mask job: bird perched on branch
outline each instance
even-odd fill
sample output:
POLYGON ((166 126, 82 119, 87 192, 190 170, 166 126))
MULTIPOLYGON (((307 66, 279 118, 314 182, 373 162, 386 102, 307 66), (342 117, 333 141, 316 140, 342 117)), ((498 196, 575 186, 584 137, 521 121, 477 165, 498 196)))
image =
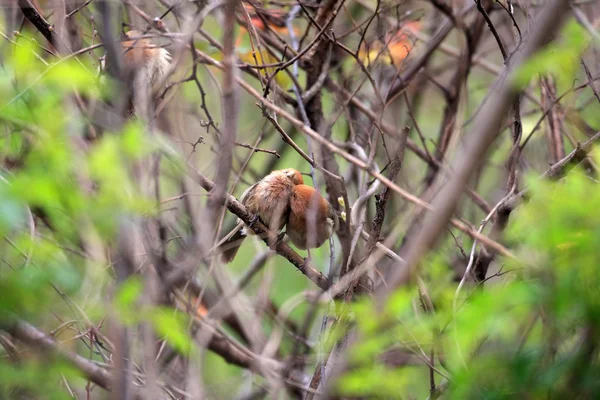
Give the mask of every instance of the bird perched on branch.
POLYGON ((358 57, 365 65, 370 66, 376 63, 393 66, 397 69, 401 69, 405 61, 413 51, 417 40, 415 35, 421 30, 421 23, 418 21, 411 21, 401 26, 403 27, 395 32, 386 33, 384 42, 376 40, 369 44, 362 42, 358 52, 358 57))
MULTIPOLYGON (((240 201, 247 209, 250 212, 266 226, 270 229, 278 232, 285 226, 290 210, 290 201, 295 185, 300 185, 304 183, 301 173, 294 169, 275 170, 246 190, 241 196, 240 201)), ((219 246, 223 252, 221 257, 224 262, 229 262, 233 259, 247 234, 252 234, 251 229, 245 229, 242 222, 238 221, 237 231, 229 238, 224 243, 219 246)))
POLYGON ((136 30, 131 30, 125 34, 125 39, 121 44, 123 51, 123 59, 125 70, 144 78, 144 85, 151 86, 159 82, 165 75, 170 65, 171 57, 168 51, 154 43, 150 39, 144 38, 142 33, 136 30))
MULTIPOLYGON (((166 75, 170 66, 171 57, 168 51, 158 45, 148 38, 144 38, 142 33, 136 30, 131 30, 124 34, 124 39, 121 43, 121 57, 125 82, 130 86, 130 98, 128 101, 128 114, 136 114, 141 118, 149 120, 149 116, 150 106, 153 102, 152 95, 152 91, 156 86, 166 75)), ((112 61, 107 58, 106 62, 102 61, 101 70, 105 71, 112 61)))
POLYGON ((290 210, 287 221, 286 228, 286 232, 292 243, 297 247, 301 249, 306 249, 317 248, 330 238, 338 222, 337 216, 329 203, 322 197, 318 191, 311 187, 303 184, 300 184, 293 187, 290 199, 290 210))
POLYGON ((133 108, 144 117, 148 117, 147 111, 147 107, 150 103, 153 88, 164 78, 169 68, 171 57, 168 51, 146 38, 142 38, 142 33, 136 30, 131 30, 124 35, 130 40, 124 40, 121 44, 123 51, 123 62, 124 70, 132 86, 132 104, 133 108))

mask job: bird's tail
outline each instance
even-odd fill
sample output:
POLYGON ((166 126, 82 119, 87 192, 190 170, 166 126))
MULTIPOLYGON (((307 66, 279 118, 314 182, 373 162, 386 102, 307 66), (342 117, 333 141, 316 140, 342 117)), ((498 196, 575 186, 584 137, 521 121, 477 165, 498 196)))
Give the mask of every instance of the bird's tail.
POLYGON ((218 247, 221 257, 222 262, 227 263, 231 262, 237 253, 246 236, 246 234, 243 229, 243 223, 240 222, 221 242, 218 247))

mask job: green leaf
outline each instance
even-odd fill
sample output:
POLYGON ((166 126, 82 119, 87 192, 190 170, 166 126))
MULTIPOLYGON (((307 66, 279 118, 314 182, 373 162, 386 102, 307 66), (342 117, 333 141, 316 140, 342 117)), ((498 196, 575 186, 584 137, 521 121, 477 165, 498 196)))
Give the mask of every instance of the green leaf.
POLYGON ((137 301, 141 294, 143 290, 143 283, 140 278, 136 276, 137 277, 131 277, 124 282, 119 288, 116 294, 115 299, 116 303, 119 308, 128 308, 133 307, 135 302, 137 301))
POLYGON ((193 343, 188 332, 188 317, 179 311, 167 308, 157 308, 151 311, 150 319, 156 331, 160 335, 173 347, 182 354, 187 355, 193 348, 193 343))
POLYGON ((148 153, 149 149, 147 145, 148 141, 144 139, 144 129, 142 124, 137 120, 131 120, 123 129, 121 137, 121 147, 126 156, 132 159, 136 159, 148 153))
POLYGON ((525 87, 533 77, 539 74, 552 74, 558 81, 558 86, 563 88, 570 87, 578 67, 580 55, 585 49, 589 40, 589 34, 577 23, 573 19, 564 26, 561 36, 562 40, 550 44, 535 54, 516 72, 513 83, 518 89, 525 87))
POLYGON ((19 40, 19 46, 14 46, 13 63, 17 76, 23 77, 29 74, 36 73, 40 66, 40 64, 37 60, 35 54, 37 47, 32 43, 26 40, 19 40))
POLYGON ((132 276, 122 283, 115 295, 114 301, 114 305, 120 319, 126 324, 130 325, 139 322, 140 317, 139 310, 137 310, 137 302, 143 291, 143 283, 140 277, 136 276, 132 276))
POLYGON ((73 59, 65 61, 61 61, 54 65, 50 66, 45 77, 45 82, 52 85, 53 90, 64 92, 69 92, 75 90, 88 94, 97 93, 98 89, 98 79, 92 72, 88 70, 78 61, 73 59))

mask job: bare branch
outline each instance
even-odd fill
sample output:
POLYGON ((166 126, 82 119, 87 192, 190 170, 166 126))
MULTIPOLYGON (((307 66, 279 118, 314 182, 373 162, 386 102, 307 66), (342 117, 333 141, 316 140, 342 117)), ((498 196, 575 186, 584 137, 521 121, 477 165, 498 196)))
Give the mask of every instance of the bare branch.
POLYGON ((542 46, 548 43, 553 33, 559 29, 566 17, 568 8, 568 2, 561 0, 553 0, 543 11, 539 17, 537 26, 519 52, 514 55, 514 61, 508 68, 507 76, 502 78, 502 83, 495 96, 488 101, 475 120, 472 131, 477 133, 468 144, 462 154, 453 160, 453 167, 454 174, 447 183, 437 183, 442 187, 433 202, 435 211, 427 215, 418 233, 409 239, 408 253, 406 257, 408 267, 395 272, 389 280, 390 284, 386 294, 390 293, 392 289, 406 282, 416 270, 422 257, 435 243, 448 222, 465 187, 471 175, 480 163, 489 146, 498 134, 498 129, 510 105, 514 100, 516 94, 512 86, 512 77, 515 71, 542 46))

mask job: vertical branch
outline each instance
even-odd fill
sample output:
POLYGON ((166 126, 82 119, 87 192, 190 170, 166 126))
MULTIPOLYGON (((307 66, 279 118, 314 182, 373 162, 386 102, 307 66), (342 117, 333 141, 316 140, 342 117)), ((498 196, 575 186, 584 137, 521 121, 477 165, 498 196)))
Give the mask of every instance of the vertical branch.
MULTIPOLYGON (((327 59, 328 46, 327 35, 322 35, 309 54, 306 69, 307 76, 306 89, 310 90, 313 86, 317 85, 323 68, 326 68, 324 60, 327 59)), ((325 131, 321 91, 317 91, 311 99, 305 105, 307 115, 311 128, 327 138, 331 137, 331 129, 325 131)), ((339 206, 337 199, 346 197, 346 190, 344 182, 336 179, 332 175, 326 174, 324 175, 329 201, 336 210, 339 206)), ((333 22, 336 12, 345 0, 329 0, 320 5, 316 22, 319 27, 324 26, 329 21, 333 22)), ((341 220, 338 235, 341 245, 343 257, 342 265, 347 265, 351 250, 351 239, 350 224, 341 220)), ((326 147, 321 147, 321 155, 324 168, 335 176, 340 176, 340 168, 332 154, 326 147)))
MULTIPOLYGON (((106 70, 110 76, 117 80, 118 84, 123 86, 126 90, 118 93, 115 90, 113 101, 113 110, 122 116, 126 116, 129 112, 129 102, 133 93, 133 88, 123 67, 123 54, 114 34, 117 31, 115 22, 114 7, 113 3, 106 0, 98 1, 97 7, 101 15, 101 20, 99 32, 106 52, 106 59, 111 61, 107 63, 106 70)), ((117 124, 112 128, 117 131, 124 120, 117 119, 117 124)))
MULTIPOLYGON (((112 341, 114 345, 113 361, 114 365, 113 381, 112 388, 111 399, 118 400, 126 400, 131 398, 131 379, 132 375, 131 370, 130 342, 128 329, 119 320, 119 316, 114 314, 112 325, 112 341)), ((118 239, 114 266, 116 278, 116 291, 134 273, 136 265, 135 258, 136 251, 135 249, 136 231, 132 222, 127 221, 121 226, 118 239)))
MULTIPOLYGON (((142 347, 144 355, 143 361, 144 365, 144 369, 147 378, 144 393, 145 398, 149 400, 155 400, 159 399, 159 389, 157 384, 157 380, 159 375, 158 366, 156 360, 157 349, 156 344, 157 339, 150 323, 146 321, 142 323, 140 328, 141 334, 142 347)), ((158 278, 152 269, 145 269, 145 292, 143 297, 144 307, 153 308, 155 305, 157 296, 160 290, 158 278)))
POLYGON ((550 76, 541 77, 542 105, 547 105, 551 108, 547 114, 548 123, 546 132, 548 143, 549 164, 554 164, 565 157, 564 143, 561 131, 561 118, 559 109, 560 105, 556 102, 556 90, 553 78, 550 76))
POLYGON ((102 17, 99 32, 103 42, 106 52, 106 58, 112 61, 107 65, 106 69, 110 75, 116 79, 123 80, 122 70, 122 57, 121 52, 117 46, 114 34, 115 31, 113 11, 113 7, 109 1, 104 0, 98 2, 97 6, 102 17))
MULTIPOLYGON (((372 227, 370 232, 365 251, 364 260, 366 260, 374 249, 376 244, 380 239, 381 232, 386 214, 386 207, 387 203, 391 197, 392 193, 389 187, 385 186, 377 196, 375 205, 376 209, 376 213, 373 219, 372 227)), ((388 166, 388 172, 387 177, 392 181, 394 181, 402 166, 409 130, 409 129, 405 127, 402 132, 400 138, 394 157, 388 166)))
MULTIPOLYGON (((447 92, 446 105, 440 130, 435 155, 435 159, 439 162, 443 161, 451 147, 452 142, 456 141, 458 132, 457 125, 457 121, 461 116, 460 111, 461 100, 465 95, 466 83, 473 65, 473 59, 478 46, 483 36, 482 34, 485 23, 485 19, 483 15, 478 15, 475 21, 471 23, 469 28, 465 30, 466 46, 458 61, 457 67, 450 87, 447 92)), ((430 164, 425 180, 428 187, 432 184, 439 170, 436 164, 430 164)), ((484 6, 478 1, 478 7, 485 12, 484 6)))
POLYGON ((215 185, 208 203, 208 214, 213 220, 210 226, 214 226, 216 212, 219 207, 226 192, 229 177, 232 168, 233 148, 236 136, 238 112, 239 108, 236 85, 235 82, 236 75, 235 58, 235 39, 234 34, 236 17, 235 12, 238 4, 238 0, 226 0, 223 15, 224 34, 223 32, 223 70, 222 93, 222 131, 219 137, 218 160, 217 169, 215 177, 215 185))
MULTIPOLYGON (((512 127, 512 136, 513 144, 507 162, 508 175, 506 191, 506 197, 510 197, 514 190, 518 190, 519 169, 518 168, 521 157, 522 120, 521 119, 521 103, 522 93, 519 93, 514 100, 512 107, 513 120, 512 127)), ((473 274, 477 282, 484 283, 489 266, 495 257, 495 253, 483 246, 475 259, 476 261, 473 268, 473 274)), ((507 224, 511 211, 509 207, 506 207, 503 201, 497 208, 490 237, 497 241, 501 236, 507 224)), ((506 49, 489 16, 485 11, 480 9, 486 20, 500 49, 505 64, 508 63, 512 54, 508 55, 506 49)), ((515 20, 513 19, 518 35, 518 41, 515 51, 522 43, 522 38, 519 27, 515 20)), ((468 264, 462 281, 468 278, 469 267, 472 263, 472 257, 468 264)), ((475 241, 472 250, 472 256, 475 248, 475 241)))

